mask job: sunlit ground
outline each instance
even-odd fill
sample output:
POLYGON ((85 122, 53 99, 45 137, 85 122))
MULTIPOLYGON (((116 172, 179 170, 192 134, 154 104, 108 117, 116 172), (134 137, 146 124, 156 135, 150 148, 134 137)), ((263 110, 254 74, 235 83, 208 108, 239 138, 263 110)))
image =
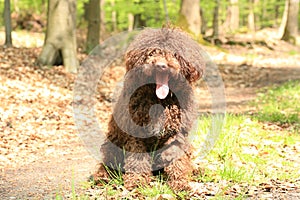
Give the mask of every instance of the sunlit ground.
MULTIPOLYGON (((20 48, 21 47, 29 48, 38 47, 42 47, 44 42, 44 38, 45 34, 43 33, 31 32, 22 30, 18 31, 13 31, 12 34, 12 38, 13 46, 16 47, 20 48)), ((0 32, 0 45, 3 45, 5 42, 5 33, 2 29, 0 32)))

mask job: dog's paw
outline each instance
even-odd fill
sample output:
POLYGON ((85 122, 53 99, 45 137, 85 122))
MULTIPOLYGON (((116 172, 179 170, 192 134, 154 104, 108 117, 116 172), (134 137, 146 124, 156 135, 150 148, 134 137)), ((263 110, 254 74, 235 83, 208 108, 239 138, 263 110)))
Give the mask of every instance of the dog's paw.
POLYGON ((152 180, 153 180, 153 176, 150 174, 140 174, 128 173, 123 175, 124 187, 128 190, 132 190, 137 187, 143 185, 143 186, 148 185, 149 185, 152 180))

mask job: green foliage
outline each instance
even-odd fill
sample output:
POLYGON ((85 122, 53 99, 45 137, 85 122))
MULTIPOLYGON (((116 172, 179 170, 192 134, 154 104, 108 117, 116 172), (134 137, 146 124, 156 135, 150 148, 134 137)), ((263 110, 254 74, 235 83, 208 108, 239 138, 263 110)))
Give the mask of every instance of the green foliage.
MULTIPOLYGON (((11 1, 11 7, 12 11, 16 12, 17 11, 23 11, 32 12, 36 14, 41 14, 47 10, 47 0, 24 0, 20 1, 11 1)), ((3 1, 4 3, 4 0, 3 1)))
MULTIPOLYGON (((128 15, 130 14, 134 15, 141 14, 141 19, 145 21, 147 27, 160 27, 166 23, 166 15, 163 4, 163 0, 135 0, 131 1, 123 0, 106 0, 104 6, 106 30, 109 32, 113 31, 112 12, 116 14, 116 31, 123 31, 128 29, 129 23, 128 15)), ((284 9, 285 3, 284 1, 270 0, 269 1, 261 0, 254 7, 254 12, 256 16, 255 22, 258 29, 266 27, 278 27, 281 21, 284 9)), ((20 1, 11 1, 11 8, 13 12, 17 11, 27 13, 32 13, 46 16, 47 10, 47 0, 24 0, 20 1)), ((212 28, 213 14, 213 10, 215 5, 215 1, 202 0, 200 3, 201 10, 203 11, 203 16, 207 24, 207 28, 212 28)), ((167 5, 167 9, 170 20, 173 24, 177 24, 179 16, 180 6, 181 0, 174 0, 170 1, 166 1, 167 5)), ((249 0, 239 0, 238 7, 239 5, 240 19, 240 27, 247 27, 247 19, 249 12, 250 5, 249 4, 249 0)), ((84 4, 88 2, 88 0, 77 0, 77 21, 80 26, 85 26, 86 24, 84 17, 84 4)), ((226 0, 220 0, 219 13, 219 23, 220 25, 224 23, 226 19, 228 6, 231 4, 226 0)), ((4 4, 4 0, 0 0, 0 14, 3 14, 4 4)), ((1 17, 0 21, 0 25, 3 25, 3 20, 1 17)), ((300 13, 299 18, 300 20, 300 13)))
POLYGON ((300 54, 299 53, 299 52, 295 50, 291 50, 290 52, 289 50, 289 55, 293 55, 292 56, 300 54))
POLYGON ((164 181, 162 178, 163 177, 159 177, 156 182, 152 183, 154 184, 150 186, 140 186, 138 189, 138 190, 143 196, 147 197, 154 198, 161 194, 167 194, 173 196, 175 196, 173 192, 169 187, 164 181))
MULTIPOLYGON (((267 180, 274 179, 286 180, 287 179, 294 180, 300 176, 300 172, 293 170, 297 167, 297 163, 286 159, 282 154, 280 150, 282 148, 292 148, 300 142, 300 134, 292 134, 287 130, 275 130, 266 128, 265 125, 247 115, 226 115, 226 123, 213 149, 206 158, 207 162, 200 164, 204 172, 199 173, 196 179, 205 182, 218 182, 222 180, 226 180, 235 183, 239 183, 258 184, 267 180), (275 159, 277 163, 273 163, 275 159)), ((201 132, 205 132, 210 125, 210 117, 205 117, 200 120, 201 132)), ((199 145, 198 141, 192 141, 195 146, 199 145)))
POLYGON ((85 24, 84 13, 84 6, 86 2, 87 4, 89 0, 77 0, 77 24, 81 24, 79 25, 85 24))
POLYGON ((276 123, 281 126, 287 126, 291 128, 295 131, 299 130, 300 126, 300 104, 299 106, 300 98, 300 81, 294 81, 292 82, 288 82, 282 85, 277 87, 273 87, 264 92, 259 93, 257 99, 253 103, 259 111, 254 117, 258 119, 259 121, 276 123))
MULTIPOLYGON (((118 31, 122 31, 127 30, 129 24, 128 15, 130 14, 134 15, 141 14, 141 18, 146 21, 146 26, 151 27, 160 27, 166 23, 166 13, 164 12, 163 1, 161 0, 138 0, 134 1, 118 0, 112 0, 110 1, 106 1, 105 8, 105 21, 107 26, 106 28, 110 31, 114 30, 113 29, 112 13, 115 12, 117 16, 117 27, 118 31)), ((175 22, 177 20, 177 16, 179 11, 179 0, 175 0, 173 1, 167 1, 168 13, 171 21, 175 22)))
MULTIPOLYGON (((268 1, 263 0, 258 2, 258 4, 254 5, 254 13, 256 17, 255 22, 258 29, 266 27, 272 27, 277 26, 280 24, 284 9, 285 2, 283 1, 270 0, 268 1)), ((203 12, 204 17, 207 24, 208 28, 212 28, 213 16, 213 10, 215 5, 215 1, 200 1, 200 6, 203 12)), ((247 27, 248 23, 247 19, 248 19, 249 10, 250 6, 249 4, 249 0, 239 0, 238 4, 239 8, 240 22, 240 27, 247 27)), ((227 16, 227 10, 230 5, 230 2, 226 0, 220 0, 219 21, 219 25, 223 24, 226 20, 227 16)))
POLYGON ((231 181, 236 182, 248 181, 253 179, 253 173, 249 173, 245 167, 236 167, 232 161, 228 161, 226 160, 223 165, 217 172, 220 176, 222 179, 231 181), (247 176, 250 174, 250 177, 247 176))

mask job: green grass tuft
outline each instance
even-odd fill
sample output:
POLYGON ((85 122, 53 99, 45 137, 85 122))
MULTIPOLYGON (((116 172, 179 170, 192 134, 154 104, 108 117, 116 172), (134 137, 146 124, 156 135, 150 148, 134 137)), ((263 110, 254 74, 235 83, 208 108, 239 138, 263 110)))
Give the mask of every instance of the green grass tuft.
POLYGON ((160 175, 155 182, 150 186, 140 186, 138 189, 138 190, 143 196, 152 198, 156 197, 161 194, 166 194, 174 197, 175 199, 175 194, 173 192, 169 187, 164 181, 162 177, 160 175))
MULTIPOLYGON (((204 172, 199 174, 196 179, 203 182, 217 182, 223 180, 230 181, 236 183, 249 183, 247 184, 261 183, 267 180, 274 179, 287 180, 285 179, 296 180, 300 175, 300 171, 293 170, 299 166, 295 162, 287 160, 282 150, 288 150, 293 149, 296 145, 300 143, 300 135, 291 133, 286 130, 275 130, 266 128, 263 123, 246 115, 227 115, 225 125, 216 143, 214 148, 205 159, 207 161, 201 166, 204 170, 204 172)), ((199 120, 202 127, 206 127, 211 123, 207 118, 199 120)), ((200 144, 196 141, 193 141, 193 144, 200 144)))
POLYGON ((291 81, 277 87, 273 87, 264 92, 260 92, 257 99, 252 103, 258 111, 253 117, 262 122, 266 122, 275 123, 280 126, 288 127, 295 132, 299 131, 300 125, 300 82, 298 81, 291 81))
POLYGON ((292 50, 288 52, 290 56, 291 55, 294 56, 294 55, 298 55, 299 53, 299 52, 295 50, 292 50))

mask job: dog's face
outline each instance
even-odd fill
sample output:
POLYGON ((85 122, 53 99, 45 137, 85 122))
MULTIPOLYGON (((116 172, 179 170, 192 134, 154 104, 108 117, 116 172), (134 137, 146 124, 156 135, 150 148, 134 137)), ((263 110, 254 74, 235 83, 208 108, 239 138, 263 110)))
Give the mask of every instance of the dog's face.
POLYGON ((183 89, 182 87, 187 84, 191 85, 200 78, 200 74, 197 70, 190 66, 177 56, 175 53, 163 51, 158 49, 153 49, 149 48, 147 54, 139 55, 135 55, 135 58, 138 59, 137 61, 132 63, 132 59, 127 61, 127 70, 132 69, 137 70, 137 75, 135 81, 138 81, 139 77, 143 81, 150 83, 155 83, 156 87, 155 91, 157 98, 161 99, 165 99, 168 95, 171 87, 172 91, 179 89, 183 89), (143 60, 143 62, 139 61, 143 60))
POLYGON ((149 55, 145 61, 144 70, 145 75, 152 77, 156 85, 156 92, 155 90, 156 96, 160 99, 165 99, 169 93, 170 89, 169 83, 170 79, 177 80, 180 73, 180 64, 177 59, 176 59, 172 56, 169 54, 164 52, 154 51, 149 55))
POLYGON ((180 83, 185 82, 191 86, 195 82, 200 79, 203 73, 203 63, 201 57, 201 51, 199 45, 185 34, 177 30, 167 29, 158 30, 152 29, 148 29, 141 33, 133 42, 126 53, 125 58, 127 72, 133 70, 137 72, 135 81, 139 81, 139 77, 143 81, 149 81, 156 84, 155 92, 158 99, 164 99, 169 95, 170 90, 183 89, 183 85, 177 84, 180 83), (181 88, 177 87, 181 86, 181 88))

